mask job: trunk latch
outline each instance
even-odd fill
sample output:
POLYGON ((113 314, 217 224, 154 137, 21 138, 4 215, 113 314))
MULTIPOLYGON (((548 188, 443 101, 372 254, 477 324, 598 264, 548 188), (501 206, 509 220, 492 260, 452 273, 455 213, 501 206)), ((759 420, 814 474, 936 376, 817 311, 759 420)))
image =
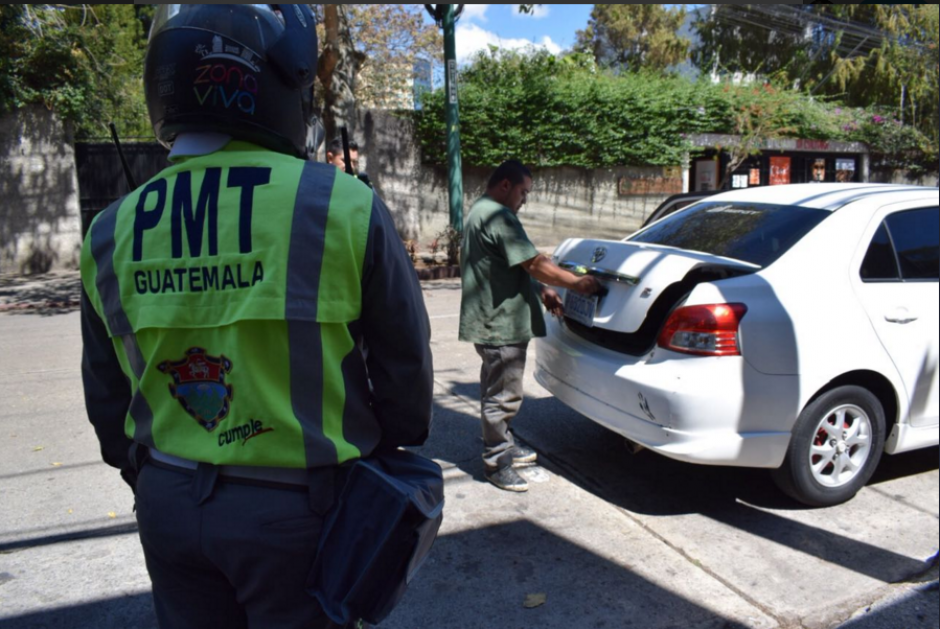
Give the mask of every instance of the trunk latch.
POLYGON ((611 281, 626 284, 631 286, 635 286, 639 284, 640 278, 624 274, 614 271, 594 266, 590 266, 568 261, 563 261, 558 265, 562 268, 580 275, 592 275, 601 280, 611 281))

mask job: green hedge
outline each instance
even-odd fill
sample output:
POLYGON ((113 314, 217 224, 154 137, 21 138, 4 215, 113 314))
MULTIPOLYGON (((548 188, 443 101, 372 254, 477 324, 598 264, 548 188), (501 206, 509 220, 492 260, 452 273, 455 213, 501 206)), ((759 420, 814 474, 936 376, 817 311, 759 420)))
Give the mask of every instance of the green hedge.
MULTIPOLYGON (((740 134, 762 120, 764 136, 865 142, 893 166, 912 167, 929 159, 936 151, 927 138, 914 129, 896 122, 890 115, 869 110, 840 108, 837 104, 815 100, 799 92, 766 85, 733 86, 691 81, 681 77, 640 74, 613 75, 597 71, 590 57, 579 55, 557 58, 545 52, 492 51, 478 56, 461 74, 459 83, 461 147, 464 165, 493 167, 510 155, 534 166, 576 166, 596 168, 616 166, 679 165, 687 153, 695 152, 688 139, 692 133, 740 134)), ((422 110, 416 113, 416 128, 425 163, 446 165, 445 94, 440 90, 423 96, 422 110)))

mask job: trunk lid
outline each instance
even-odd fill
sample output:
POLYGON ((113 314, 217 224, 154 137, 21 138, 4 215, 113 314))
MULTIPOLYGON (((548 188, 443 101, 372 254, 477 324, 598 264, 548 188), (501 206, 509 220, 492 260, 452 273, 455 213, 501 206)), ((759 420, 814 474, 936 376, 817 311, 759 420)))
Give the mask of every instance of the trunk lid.
POLYGON ((607 294, 599 298, 591 325, 584 325, 566 318, 571 328, 585 336, 604 336, 605 332, 616 333, 621 343, 613 343, 610 338, 600 344, 629 354, 641 353, 651 347, 660 328, 671 311, 697 284, 752 273, 760 269, 757 265, 713 255, 642 243, 587 239, 568 239, 554 251, 553 258, 558 265, 579 274, 589 273, 596 276, 608 290, 607 294))

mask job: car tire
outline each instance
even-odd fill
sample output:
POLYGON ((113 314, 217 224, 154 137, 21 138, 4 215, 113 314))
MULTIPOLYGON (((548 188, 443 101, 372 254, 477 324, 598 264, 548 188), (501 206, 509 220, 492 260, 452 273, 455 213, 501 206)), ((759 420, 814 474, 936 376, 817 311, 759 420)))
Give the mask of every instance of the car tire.
POLYGON ((859 386, 841 386, 824 393, 808 405, 799 416, 794 428, 784 464, 773 472, 773 478, 782 491, 799 502, 814 507, 826 507, 849 501, 867 483, 881 459, 885 440, 885 419, 882 404, 871 392, 859 386))

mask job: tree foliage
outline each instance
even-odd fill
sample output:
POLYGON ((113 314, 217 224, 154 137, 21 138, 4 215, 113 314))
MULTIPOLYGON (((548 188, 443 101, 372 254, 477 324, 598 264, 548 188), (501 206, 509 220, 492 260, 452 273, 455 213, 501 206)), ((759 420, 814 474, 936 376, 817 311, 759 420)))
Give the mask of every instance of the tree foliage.
POLYGON ((919 129, 937 145, 938 111, 938 4, 908 5, 852 4, 791 6, 781 5, 714 5, 710 13, 696 24, 702 42, 692 52, 693 62, 705 72, 726 71, 777 77, 810 93, 837 98, 850 107, 873 107, 890 111, 892 116, 919 129))
POLYGON ((414 78, 416 60, 423 59, 429 63, 441 56, 443 45, 441 34, 436 27, 424 24, 421 5, 385 4, 353 4, 349 5, 319 5, 322 49, 318 72, 321 88, 324 124, 329 137, 334 137, 339 126, 347 126, 351 131, 355 120, 355 110, 359 107, 393 107, 401 102, 401 95, 409 92, 414 78))
MULTIPOLYGON (((804 15, 793 16, 794 24, 771 26, 769 15, 762 13, 765 9, 755 5, 729 5, 717 4, 711 5, 707 13, 701 11, 694 25, 698 35, 698 43, 690 50, 692 62, 703 72, 755 74, 762 73, 773 74, 788 67, 796 74, 809 63, 813 53, 803 40, 805 35, 804 15)), ((807 5, 805 9, 796 7, 794 11, 812 11, 816 5, 807 5)))
POLYGON ((729 159, 718 188, 724 187, 729 176, 751 156, 760 154, 765 142, 797 134, 797 129, 791 125, 798 122, 792 107, 799 101, 785 94, 782 98, 779 91, 769 84, 756 85, 745 98, 739 93, 732 109, 732 134, 738 137, 738 141, 725 148, 729 159))
MULTIPOLYGON (((694 151, 689 136, 698 132, 739 135, 738 145, 721 147, 737 156, 747 156, 769 140, 786 137, 868 142, 880 163, 904 167, 924 161, 929 141, 917 130, 878 110, 845 107, 771 84, 737 86, 643 73, 610 74, 598 71, 591 54, 578 53, 558 58, 543 50, 517 51, 501 50, 478 54, 460 76, 462 162, 467 166, 493 167, 511 156, 534 166, 578 166, 597 169, 618 166, 679 165, 694 151)), ((440 89, 424 99, 424 109, 417 113, 416 129, 425 162, 446 165, 445 93, 440 89)))
MULTIPOLYGON (((90 4, 68 5, 40 5, 18 4, 0 6, 0 114, 31 104, 42 104, 75 124, 77 138, 108 137, 107 122, 114 120, 122 136, 152 137, 142 86, 143 62, 154 5, 90 4)), ((423 25, 420 5, 316 5, 321 46, 318 93, 325 119, 330 122, 330 133, 335 132, 336 121, 352 128, 357 102, 364 99, 370 105, 381 106, 410 84, 415 59, 438 57, 443 48, 437 27, 423 25)))
POLYGON ((443 39, 440 29, 433 25, 425 25, 422 5, 382 4, 352 4, 350 15, 350 29, 354 36, 356 50, 363 54, 363 59, 357 97, 364 107, 391 107, 400 102, 399 94, 410 93, 415 75, 415 64, 420 60, 430 62, 443 56, 443 39))
POLYGON ((630 71, 662 71, 685 60, 688 54, 689 40, 677 35, 685 19, 685 8, 671 9, 659 4, 596 4, 593 8, 587 29, 577 32, 576 51, 593 53, 595 59, 601 66, 630 71))
POLYGON ((29 104, 42 104, 75 123, 77 137, 107 135, 107 122, 113 119, 119 122, 124 134, 135 135, 149 132, 140 83, 140 76, 147 28, 152 15, 152 7, 129 5, 90 4, 86 5, 2 5, 0 12, 0 111, 9 112, 29 104))

